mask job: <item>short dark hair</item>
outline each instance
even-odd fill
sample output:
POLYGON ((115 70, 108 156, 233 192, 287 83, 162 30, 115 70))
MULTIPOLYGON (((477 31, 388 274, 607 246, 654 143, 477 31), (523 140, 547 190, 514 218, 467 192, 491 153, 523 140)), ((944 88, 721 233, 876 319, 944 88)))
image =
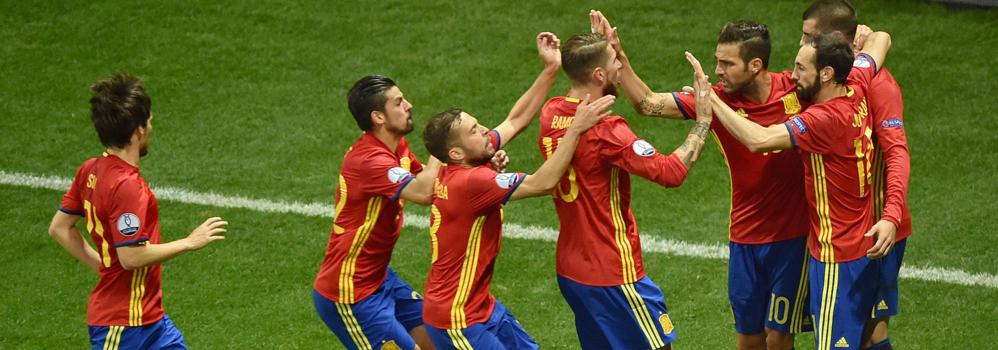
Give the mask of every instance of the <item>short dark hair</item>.
POLYGON ((741 20, 743 21, 730 22, 725 25, 721 31, 718 40, 717 44, 739 44, 739 49, 740 57, 746 64, 753 59, 758 58, 762 61, 763 67, 768 69, 768 63, 771 51, 771 44, 769 31, 766 25, 750 21, 741 20))
POLYGON ((563 44, 561 55, 563 69, 572 81, 578 83, 588 83, 595 68, 600 67, 605 63, 608 58, 608 54, 606 48, 608 44, 608 40, 602 35, 597 33, 585 33, 572 36, 568 41, 563 44))
POLYGON ((93 95, 89 101, 91 106, 90 113, 91 118, 101 143, 106 147, 124 148, 131 143, 131 138, 137 128, 145 126, 151 116, 151 99, 147 94, 139 78, 127 73, 120 72, 112 75, 108 78, 95 82, 90 88, 93 95))
POLYGON ((844 84, 852 68, 854 60, 854 55, 850 43, 843 40, 840 33, 833 33, 820 36, 814 40, 813 46, 816 48, 815 57, 815 63, 816 69, 820 71, 823 67, 833 67, 835 74, 835 81, 839 84, 844 84))
POLYGON ((815 0, 803 13, 802 20, 814 19, 816 23, 816 29, 822 34, 828 34, 835 31, 841 32, 847 42, 852 42, 855 37, 858 21, 855 9, 847 0, 815 0))
POLYGON ((448 154, 450 149, 454 146, 453 124, 459 120, 463 111, 457 107, 437 114, 430 118, 423 132, 424 145, 432 156, 444 163, 450 163, 451 161, 448 154))
POLYGON ((385 112, 385 106, 387 99, 384 92, 398 85, 391 78, 381 75, 370 75, 362 78, 353 84, 347 95, 348 101, 348 106, 360 129, 367 131, 372 130, 373 126, 371 118, 371 112, 376 111, 385 112))

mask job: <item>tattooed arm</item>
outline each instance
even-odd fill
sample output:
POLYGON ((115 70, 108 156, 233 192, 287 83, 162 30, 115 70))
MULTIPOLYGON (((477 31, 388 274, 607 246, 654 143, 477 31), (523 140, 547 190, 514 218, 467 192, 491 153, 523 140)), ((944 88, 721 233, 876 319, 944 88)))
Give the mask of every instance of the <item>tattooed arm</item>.
POLYGON ((672 153, 678 156, 683 163, 687 168, 691 168, 698 159, 706 140, 707 133, 709 132, 713 114, 711 103, 712 90, 707 77, 703 74, 695 74, 694 79, 694 89, 693 93, 696 99, 696 124, 691 130, 683 144, 672 153))

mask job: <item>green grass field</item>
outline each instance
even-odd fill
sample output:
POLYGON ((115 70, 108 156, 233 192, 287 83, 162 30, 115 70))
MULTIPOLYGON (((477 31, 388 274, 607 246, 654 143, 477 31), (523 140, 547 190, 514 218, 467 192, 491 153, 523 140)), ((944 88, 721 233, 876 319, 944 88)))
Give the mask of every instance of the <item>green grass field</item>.
MULTIPOLYGON (((532 38, 540 31, 553 31, 563 39, 588 29, 587 9, 598 6, 613 21, 638 72, 657 91, 671 91, 689 83, 692 73, 682 56, 684 49, 696 53, 710 70, 716 34, 726 21, 745 18, 769 24, 774 40, 771 70, 790 69, 796 51, 804 2, 622 2, 606 5, 547 1, 510 3, 386 2, 368 3, 202 2, 42 1, 0 2, 0 171, 69 178, 82 161, 103 151, 88 118, 88 85, 112 72, 123 69, 143 77, 154 104, 155 136, 141 170, 152 185, 271 200, 328 203, 332 212, 332 194, 341 156, 360 133, 346 109, 345 90, 362 75, 378 73, 394 77, 413 104, 418 132, 432 113, 460 106, 488 124, 497 124, 541 68, 532 38)), ((893 48, 886 62, 904 90, 913 175, 909 195, 915 232, 907 247, 906 265, 996 274, 998 148, 993 55, 998 41, 998 10, 956 9, 921 2, 863 1, 858 3, 860 21, 893 34, 893 48)), ((160 200, 163 239, 181 239, 206 217, 219 215, 230 221, 229 239, 164 264, 164 305, 193 348, 342 348, 313 311, 311 285, 327 242, 329 218, 197 205, 160 200)), ((87 297, 98 279, 45 234, 63 192, 0 184, 0 221, 5 239, 0 262, 0 348, 63 349, 89 346, 84 314, 87 297)), ((998 324, 998 289, 910 279, 901 281, 901 315, 892 321, 892 341, 898 349, 991 349, 998 324)), ((643 235, 703 244, 726 244, 729 201, 728 174, 713 143, 681 189, 665 190, 643 180, 635 180, 633 207, 643 235)), ((734 332, 726 294, 726 261, 646 252, 645 261, 650 276, 663 287, 680 337, 675 346, 684 349, 734 349, 734 332)), ((561 298, 554 277, 554 243, 507 238, 499 256, 493 290, 544 348, 577 349, 571 312, 561 298)), ((403 278, 421 290, 430 261, 426 230, 406 227, 392 263, 403 278)), ((679 145, 690 124, 638 117, 624 100, 614 110, 626 116, 636 132, 665 152, 679 145)), ((507 223, 557 228, 550 199, 538 198, 508 205, 507 223)), ((536 143, 536 126, 508 146, 514 169, 532 172, 541 162, 536 143)), ((422 159, 427 155, 417 131, 409 139, 422 159)), ((811 335, 800 336, 797 349, 813 349, 811 335)), ((567 79, 562 75, 551 94, 567 92, 567 79)), ((410 204, 406 211, 424 216, 427 210, 410 204)))

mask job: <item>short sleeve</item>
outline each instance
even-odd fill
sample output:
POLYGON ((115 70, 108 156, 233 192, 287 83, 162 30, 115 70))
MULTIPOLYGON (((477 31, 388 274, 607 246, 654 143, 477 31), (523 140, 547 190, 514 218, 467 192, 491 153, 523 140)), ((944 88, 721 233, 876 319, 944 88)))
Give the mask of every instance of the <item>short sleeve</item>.
POLYGON ((379 153, 373 155, 366 160, 366 168, 363 172, 368 175, 361 181, 361 191, 365 193, 390 197, 393 201, 397 199, 406 185, 415 178, 412 172, 406 169, 391 155, 387 151, 383 154, 379 153))
POLYGON ((473 211, 478 212, 496 205, 505 204, 527 176, 523 173, 499 173, 488 167, 478 167, 469 175, 467 186, 467 200, 473 211))
POLYGON ((666 187, 677 187, 685 180, 688 170, 679 158, 671 154, 667 156, 660 153, 648 142, 637 137, 629 127, 623 118, 615 118, 604 122, 594 128, 600 143, 599 151, 600 157, 612 165, 666 187))
POLYGON ((793 147, 811 153, 832 153, 832 142, 835 138, 836 133, 840 131, 841 126, 835 124, 835 119, 821 110, 814 113, 815 107, 801 114, 791 117, 788 121, 784 123, 790 135, 793 147))
POLYGON ((490 142, 495 150, 497 151, 501 149, 502 143, 502 137, 499 132, 498 130, 491 130, 489 133, 490 142))
POLYGON ((81 195, 81 187, 85 185, 86 179, 81 175, 84 171, 82 165, 78 170, 73 182, 70 185, 70 187, 64 195, 60 204, 59 210, 67 214, 80 216, 84 215, 83 209, 84 211, 81 195))
POLYGON ((866 96, 872 81, 877 71, 877 64, 872 57, 864 53, 860 53, 854 61, 853 66, 847 78, 847 85, 851 86, 861 92, 862 96, 866 96))
POLYGON ((108 216, 112 237, 115 247, 119 247, 140 244, 149 240, 153 229, 153 223, 148 221, 147 215, 152 198, 146 187, 140 181, 130 180, 121 182, 114 191, 108 216))
POLYGON ((685 119, 693 119, 692 115, 693 116, 696 110, 695 107, 695 97, 691 94, 684 92, 674 92, 670 94, 675 101, 678 108, 682 114, 685 119))

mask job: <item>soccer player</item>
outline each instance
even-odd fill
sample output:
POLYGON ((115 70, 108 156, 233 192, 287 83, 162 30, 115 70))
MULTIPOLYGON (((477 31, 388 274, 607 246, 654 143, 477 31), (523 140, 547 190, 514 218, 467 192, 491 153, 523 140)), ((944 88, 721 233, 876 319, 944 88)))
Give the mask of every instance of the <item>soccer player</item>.
MULTIPOLYGON (((573 311, 580 344, 583 349, 654 349, 669 348, 676 335, 661 289, 647 276, 643 265, 637 225, 630 207, 630 174, 635 174, 665 187, 676 187, 682 184, 701 151, 712 119, 705 95, 695 114, 696 123, 682 145, 668 155, 660 153, 649 143, 636 136, 623 117, 615 115, 603 120, 581 138, 568 171, 561 179, 553 197, 560 224, 560 231, 556 253, 556 266, 561 293, 573 311)), ((565 149, 570 121, 580 116, 582 99, 586 96, 615 96, 621 67, 616 50, 602 34, 588 33, 574 36, 566 42, 562 52, 563 69, 572 81, 567 96, 554 97, 545 104, 541 113, 540 150, 543 156, 550 159, 565 149)), ((697 81, 697 88, 710 89, 697 81)))
POLYGON ((158 205, 154 195, 139 171, 140 159, 147 154, 153 129, 152 124, 151 100, 138 77, 119 72, 92 85, 91 118, 99 138, 107 150, 100 156, 89 159, 82 164, 51 222, 49 233, 70 254, 100 275, 98 283, 91 294, 86 311, 92 349, 187 349, 183 336, 162 308, 161 263, 184 253, 200 249, 214 241, 224 239, 227 222, 217 217, 209 218, 185 238, 161 244, 158 205), (96 249, 88 244, 75 226, 80 217, 85 217, 87 231, 96 249))
POLYGON ((348 349, 399 348, 409 350, 416 348, 433 349, 422 323, 422 300, 418 293, 389 267, 389 262, 403 225, 403 200, 425 205, 429 203, 433 180, 441 164, 432 157, 425 168, 411 151, 405 135, 413 130, 412 106, 395 82, 387 76, 364 76, 354 84, 347 95, 349 109, 363 134, 347 151, 341 167, 335 201, 335 216, 324 258, 314 283, 313 300, 320 318, 348 349))
MULTIPOLYGON (((753 153, 752 145, 743 145, 716 119, 709 125, 729 170, 731 185, 731 207, 730 211, 728 288, 729 300, 734 317, 738 349, 793 349, 794 334, 812 330, 807 307, 807 261, 806 236, 809 228, 802 161, 796 152, 779 150, 763 153, 753 153)), ((771 44, 767 26, 749 21, 728 22, 720 32, 714 55, 717 63, 714 73, 720 79, 712 90, 741 116, 761 125, 780 125, 802 110, 802 105, 795 92, 796 86, 790 71, 768 72, 771 44)), ((684 93, 654 93, 636 74, 621 46, 617 32, 599 10, 590 13, 592 27, 609 38, 622 64, 621 79, 623 89, 638 113, 674 119, 690 118, 696 105, 694 96, 684 93)))
POLYGON ((589 102, 582 102, 578 116, 568 127, 561 149, 529 176, 523 173, 500 173, 486 165, 489 157, 523 130, 543 103, 560 67, 557 38, 551 33, 542 33, 539 37, 547 42, 541 54, 547 65, 532 87, 516 104, 507 119, 491 131, 477 122, 476 118, 458 109, 442 112, 432 117, 424 130, 424 141, 431 154, 447 164, 440 172, 435 185, 430 226, 432 263, 427 279, 424 317, 430 337, 439 349, 538 349, 537 345, 507 309, 489 292, 495 261, 500 247, 504 205, 507 201, 549 194, 566 168, 581 134, 607 114, 606 109, 615 101, 611 95, 589 102))
MULTIPOLYGON (((811 236, 808 244, 811 255, 809 263, 810 307, 814 323, 816 349, 859 349, 867 337, 864 329, 873 306, 880 283, 879 264, 866 255, 875 242, 864 235, 873 224, 870 195, 872 132, 865 95, 890 46, 890 36, 879 31, 869 36, 860 55, 855 59, 849 44, 837 35, 825 35, 801 47, 796 58, 793 76, 797 81, 797 94, 803 100, 814 104, 782 125, 762 126, 740 116, 714 94, 711 99, 715 115, 737 140, 747 145, 755 145, 755 152, 766 152, 792 148, 799 151, 805 163, 806 193, 811 214, 811 236)), ((877 246, 894 239, 892 233, 879 231, 876 238, 877 246)), ((689 55, 698 76, 703 74, 698 61, 689 55)))
MULTIPOLYGON (((869 114, 872 119, 874 144, 872 178, 873 217, 879 222, 866 235, 870 235, 879 230, 896 230, 895 242, 889 242, 870 253, 872 257, 879 257, 885 249, 887 254, 877 260, 882 266, 882 283, 873 314, 870 339, 864 348, 874 350, 892 349, 888 333, 889 318, 898 314, 898 276, 904 253, 907 239, 912 233, 910 213, 906 198, 910 168, 910 160, 903 120, 903 101, 900 86, 885 67, 874 77, 867 95, 869 114)), ((860 51, 870 28, 858 24, 855 9, 845 0, 815 1, 803 14, 802 43, 809 42, 815 37, 834 32, 842 33, 848 41, 852 42, 854 51, 860 51)))

